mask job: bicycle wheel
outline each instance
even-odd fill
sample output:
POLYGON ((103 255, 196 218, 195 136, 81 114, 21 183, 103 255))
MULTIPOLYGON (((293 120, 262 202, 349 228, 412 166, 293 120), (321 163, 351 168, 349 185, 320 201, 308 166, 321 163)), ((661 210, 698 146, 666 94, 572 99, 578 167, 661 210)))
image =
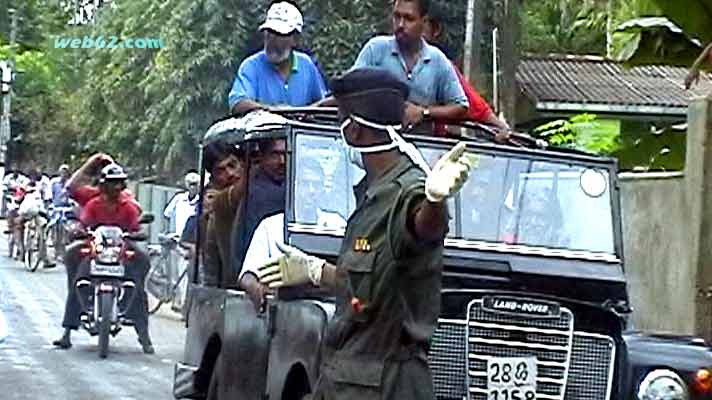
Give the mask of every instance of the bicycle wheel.
POLYGON ((62 260, 64 256, 65 250, 65 231, 64 224, 60 221, 53 226, 53 238, 54 256, 57 262, 62 260))
POLYGON ((25 266, 30 272, 35 272, 39 266, 38 255, 38 237, 34 225, 28 225, 25 229, 25 252, 24 256, 25 266))
POLYGON ((38 246, 37 259, 37 267, 42 266, 45 268, 53 267, 54 263, 50 262, 48 252, 48 237, 46 228, 42 225, 37 232, 38 237, 37 242, 38 246))
POLYGON ((171 287, 171 309, 181 314, 184 314, 185 310, 184 311, 186 301, 187 283, 187 266, 185 260, 180 260, 178 264, 182 268, 179 268, 180 274, 177 279, 175 283, 171 287))
POLYGON ((149 314, 153 314, 158 311, 165 301, 168 284, 164 271, 165 259, 156 257, 152 259, 151 266, 145 280, 145 289, 148 295, 149 309, 149 314))
POLYGON ((10 230, 7 241, 8 241, 8 255, 9 259, 14 257, 15 245, 15 237, 14 230, 10 230))

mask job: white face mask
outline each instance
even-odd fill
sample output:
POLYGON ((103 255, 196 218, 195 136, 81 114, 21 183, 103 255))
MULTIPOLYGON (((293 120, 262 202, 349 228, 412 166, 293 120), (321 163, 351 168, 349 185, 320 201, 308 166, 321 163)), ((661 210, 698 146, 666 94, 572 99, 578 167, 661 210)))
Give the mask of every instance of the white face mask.
POLYGON ((348 157, 351 163, 355 165, 359 168, 365 171, 365 167, 362 154, 354 149, 353 147, 346 145, 347 147, 348 157))
POLYGON ((340 127, 341 136, 344 143, 349 149, 349 159, 358 166, 357 161, 363 166, 362 153, 374 153, 387 151, 397 148, 402 153, 409 157, 412 161, 426 173, 430 173, 431 169, 420 152, 412 144, 408 143, 398 134, 396 130, 402 127, 399 125, 384 125, 368 121, 353 114, 343 122, 340 127), (346 141, 345 128, 354 121, 362 125, 375 129, 388 132, 391 143, 372 146, 353 146, 346 141), (360 161, 357 160, 357 156, 353 154, 358 154, 360 161))

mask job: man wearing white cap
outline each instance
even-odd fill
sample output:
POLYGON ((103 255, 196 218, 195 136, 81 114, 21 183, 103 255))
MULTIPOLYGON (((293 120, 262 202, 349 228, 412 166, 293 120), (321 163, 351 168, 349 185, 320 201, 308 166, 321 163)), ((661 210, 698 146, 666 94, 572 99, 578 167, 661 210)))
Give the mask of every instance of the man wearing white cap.
POLYGON ((176 194, 167 205, 164 211, 164 217, 168 219, 175 218, 176 234, 181 235, 189 217, 193 215, 195 212, 198 199, 200 175, 194 172, 189 172, 184 179, 187 190, 176 194))
POLYGON ((302 32, 303 18, 296 6, 287 2, 278 2, 269 7, 265 22, 258 28, 264 34, 264 49, 244 60, 240 66, 228 98, 230 110, 235 114, 243 114, 258 109, 270 109, 270 106, 306 106, 323 99, 326 93, 326 87, 318 69, 308 55, 296 50, 297 36, 302 32))

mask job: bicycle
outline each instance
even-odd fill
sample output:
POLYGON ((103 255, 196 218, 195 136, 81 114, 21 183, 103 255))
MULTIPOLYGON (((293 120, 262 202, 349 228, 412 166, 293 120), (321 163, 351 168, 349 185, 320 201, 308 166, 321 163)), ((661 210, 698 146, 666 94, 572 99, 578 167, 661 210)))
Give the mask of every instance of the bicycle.
POLYGON ((61 261, 64 255, 66 247, 69 243, 69 235, 66 233, 70 230, 69 221, 75 220, 73 206, 51 206, 50 211, 51 219, 48 224, 47 227, 54 251, 54 256, 57 261, 61 261))
POLYGON ((178 274, 178 267, 181 263, 187 264, 186 256, 187 250, 183 249, 180 244, 180 238, 177 234, 169 235, 162 234, 158 236, 159 244, 148 245, 149 255, 151 258, 151 266, 146 278, 146 291, 158 300, 156 304, 149 308, 149 314, 153 314, 157 312, 163 304, 171 303, 171 309, 178 312, 182 312, 182 308, 184 304, 184 294, 183 283, 186 279, 188 268, 182 268, 182 272, 178 274))
POLYGON ((41 265, 46 268, 55 266, 48 258, 47 243, 47 227, 48 221, 47 216, 43 211, 30 217, 25 223, 24 234, 25 236, 24 241, 25 245, 24 262, 26 268, 31 272, 35 272, 41 265))
POLYGON ((17 227, 21 222, 18 214, 19 204, 19 199, 12 195, 6 195, 5 198, 8 205, 7 218, 7 231, 6 229, 8 248, 8 258, 20 260, 24 259, 24 239, 22 229, 17 227))

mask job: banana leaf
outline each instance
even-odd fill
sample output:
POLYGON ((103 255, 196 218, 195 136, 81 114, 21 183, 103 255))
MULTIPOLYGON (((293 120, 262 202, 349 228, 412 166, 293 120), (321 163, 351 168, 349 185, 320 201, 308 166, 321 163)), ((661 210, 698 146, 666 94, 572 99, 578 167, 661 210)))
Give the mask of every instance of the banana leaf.
POLYGON ((681 29, 666 17, 647 17, 634 19, 621 24, 616 30, 613 36, 613 58, 618 61, 624 62, 629 66, 653 64, 661 64, 681 66, 688 66, 695 60, 702 48, 702 44, 697 39, 692 39, 681 29))
POLYGON ((712 0, 653 0, 666 17, 683 30, 688 37, 699 39, 704 45, 712 41, 712 10, 712 0))

